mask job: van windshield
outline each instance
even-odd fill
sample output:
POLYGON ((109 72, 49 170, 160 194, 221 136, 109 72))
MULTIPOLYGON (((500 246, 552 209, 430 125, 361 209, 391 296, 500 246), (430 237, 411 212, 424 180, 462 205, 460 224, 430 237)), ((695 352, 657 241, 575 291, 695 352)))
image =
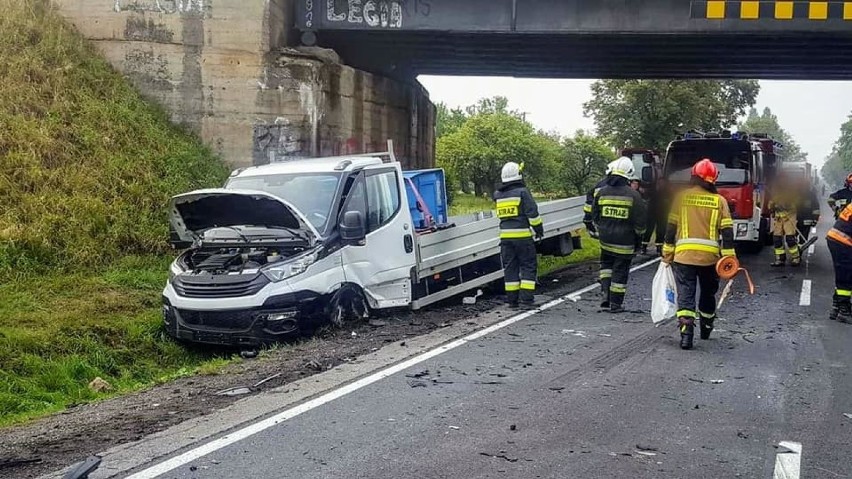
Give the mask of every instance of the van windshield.
POLYGON ((334 200, 341 176, 339 173, 309 173, 307 174, 283 174, 242 177, 230 179, 224 187, 228 189, 237 189, 261 191, 278 197, 290 203, 297 208, 318 231, 325 231, 334 205, 334 200))
POLYGON ((703 158, 709 158, 719 170, 718 186, 732 186, 745 184, 751 181, 752 152, 750 151, 748 143, 736 141, 706 141, 694 140, 684 144, 674 145, 669 148, 666 159, 666 175, 673 183, 687 183, 690 179, 692 166, 703 158))

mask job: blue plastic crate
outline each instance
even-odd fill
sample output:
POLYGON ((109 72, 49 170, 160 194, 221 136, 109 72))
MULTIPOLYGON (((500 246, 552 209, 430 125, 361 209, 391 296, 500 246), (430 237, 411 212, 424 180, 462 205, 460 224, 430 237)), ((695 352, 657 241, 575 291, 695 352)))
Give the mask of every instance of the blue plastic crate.
POLYGON ((408 206, 415 224, 415 229, 421 230, 439 226, 448 223, 448 209, 444 169, 427 169, 425 170, 414 170, 404 172, 408 201, 408 206), (424 211, 418 209, 417 200, 418 196, 412 187, 412 183, 417 192, 433 217, 433 223, 429 224, 424 211))

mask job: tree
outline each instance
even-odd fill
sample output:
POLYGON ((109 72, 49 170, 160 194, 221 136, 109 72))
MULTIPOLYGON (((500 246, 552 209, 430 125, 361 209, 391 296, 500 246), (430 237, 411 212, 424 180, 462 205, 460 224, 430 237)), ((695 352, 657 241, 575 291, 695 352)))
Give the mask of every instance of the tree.
POLYGON ((565 138, 562 143, 562 160, 558 166, 561 191, 567 195, 584 195, 602 176, 607 164, 615 159, 611 148, 600 138, 588 135, 582 131, 578 131, 573 138, 565 138))
POLYGON ((845 123, 840 128, 840 136, 834 145, 833 149, 821 171, 821 175, 824 181, 829 185, 835 188, 840 188, 843 184, 846 177, 852 170, 852 115, 850 115, 845 123))
POLYGON ((801 150, 800 146, 795 142, 790 134, 780 126, 777 116, 775 116, 768 107, 764 109, 762 114, 758 113, 757 109, 751 107, 746 121, 738 125, 738 130, 750 133, 765 133, 770 135, 774 139, 783 145, 784 157, 784 161, 801 162, 807 160, 807 154, 801 150))
POLYGON ((583 105, 585 116, 594 118, 598 133, 618 148, 633 147, 664 149, 675 135, 689 129, 708 131, 717 131, 734 124, 756 100, 759 89, 758 81, 748 80, 600 80, 592 85, 592 99, 583 105))
POLYGON ((505 112, 479 113, 471 117, 456 131, 440 138, 437 143, 436 153, 438 164, 446 170, 451 178, 451 182, 469 182, 473 184, 476 196, 481 196, 499 184, 501 167, 508 161, 524 163, 524 175, 531 187, 545 186, 552 171, 549 161, 554 150, 548 151, 548 140, 536 133, 530 124, 517 117, 505 112))
POLYGON ((459 108, 450 109, 445 103, 439 103, 435 105, 436 107, 436 138, 440 138, 454 132, 463 125, 467 118, 467 117, 463 110, 459 108))

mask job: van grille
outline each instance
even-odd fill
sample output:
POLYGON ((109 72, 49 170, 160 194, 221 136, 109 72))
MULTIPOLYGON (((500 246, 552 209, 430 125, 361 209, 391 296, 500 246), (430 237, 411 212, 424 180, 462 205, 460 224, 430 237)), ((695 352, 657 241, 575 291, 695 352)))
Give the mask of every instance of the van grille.
POLYGON ((221 275, 203 274, 192 276, 177 275, 173 281, 173 286, 178 295, 193 298, 225 298, 249 296, 254 295, 270 282, 261 272, 252 276, 246 275, 221 275))
POLYGON ((220 311, 198 311, 177 309, 177 313, 185 324, 225 330, 247 330, 253 325, 256 315, 256 311, 246 310, 220 311))

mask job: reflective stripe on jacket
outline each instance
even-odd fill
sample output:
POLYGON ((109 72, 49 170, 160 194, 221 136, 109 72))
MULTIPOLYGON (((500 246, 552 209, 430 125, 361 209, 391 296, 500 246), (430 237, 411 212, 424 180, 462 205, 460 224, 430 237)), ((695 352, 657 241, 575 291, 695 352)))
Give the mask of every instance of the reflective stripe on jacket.
POLYGON ((835 218, 838 216, 839 212, 843 210, 847 205, 852 204, 852 189, 844 188, 833 193, 829 196, 828 203, 835 214, 835 218))
POLYGON ((596 193, 593 205, 592 218, 599 237, 601 249, 610 253, 624 255, 631 255, 635 253, 636 246, 645 232, 647 220, 647 209, 640 193, 629 187, 626 180, 614 178, 596 193))
POLYGON ((828 232, 827 237, 845 245, 852 247, 852 204, 848 204, 844 209, 839 212, 837 220, 832 228, 828 232))
POLYGON ((500 239, 527 239, 533 237, 533 230, 543 233, 543 225, 536 203, 528 189, 519 181, 504 185, 493 194, 496 205, 497 215, 500 220, 500 239))
POLYGON ((728 205, 723 197, 698 186, 694 186, 682 192, 675 198, 668 220, 669 225, 663 253, 670 253, 674 250, 674 261, 683 264, 699 266, 707 266, 715 264, 722 256, 732 256, 736 254, 733 248, 733 222, 728 205))

